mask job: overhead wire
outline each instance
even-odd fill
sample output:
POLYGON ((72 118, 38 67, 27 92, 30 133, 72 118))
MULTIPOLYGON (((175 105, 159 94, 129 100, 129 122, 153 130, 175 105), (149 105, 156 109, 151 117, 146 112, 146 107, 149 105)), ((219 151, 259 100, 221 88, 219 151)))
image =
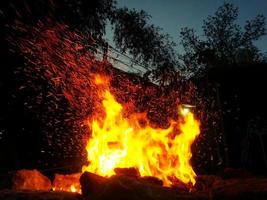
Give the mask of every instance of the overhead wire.
MULTIPOLYGON (((149 71, 154 69, 151 67, 142 65, 142 64, 134 59, 128 55, 118 50, 114 47, 111 45, 107 43, 108 48, 108 52, 111 51, 116 54, 119 55, 123 56, 128 59, 131 63, 136 65, 143 69, 144 71, 143 71, 139 69, 133 65, 126 64, 125 62, 117 58, 111 57, 112 59, 116 59, 116 61, 118 61, 130 68, 130 69, 133 68, 138 71, 142 73, 146 72, 145 71, 149 71)), ((104 47, 103 46, 103 41, 102 41, 95 39, 92 38, 93 41, 96 45, 104 47)), ((89 46, 95 49, 96 49, 96 46, 93 46, 89 44, 86 44, 89 46)), ((98 47, 98 51, 103 54, 103 53, 98 47)))

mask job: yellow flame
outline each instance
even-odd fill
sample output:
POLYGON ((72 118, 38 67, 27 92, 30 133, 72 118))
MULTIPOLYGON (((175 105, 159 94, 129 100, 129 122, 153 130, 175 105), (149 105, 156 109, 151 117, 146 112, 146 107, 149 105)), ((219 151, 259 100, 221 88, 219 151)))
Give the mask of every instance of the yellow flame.
POLYGON ((72 192, 77 192, 77 190, 74 185, 71 185, 70 190, 72 192))
MULTIPOLYGON (((186 184, 195 184, 195 179, 196 175, 190 163, 192 155, 191 148, 192 143, 200 132, 199 123, 195 118, 192 112, 188 109, 184 111, 177 108, 177 112, 182 113, 182 119, 176 122, 172 121, 170 127, 166 129, 153 128, 148 125, 139 125, 140 119, 147 120, 145 115, 133 114, 131 117, 125 118, 122 113, 123 106, 116 101, 114 97, 107 88, 102 93, 102 105, 105 111, 105 117, 102 119, 92 120, 89 124, 92 130, 92 135, 87 144, 86 148, 89 165, 83 167, 83 171, 87 171, 108 177, 115 174, 114 171, 115 168, 126 168, 133 167, 137 168, 142 176, 153 176, 162 180, 167 187, 173 184, 173 180, 177 179, 186 184)), ((95 82, 102 84, 101 78, 97 77, 95 82)))

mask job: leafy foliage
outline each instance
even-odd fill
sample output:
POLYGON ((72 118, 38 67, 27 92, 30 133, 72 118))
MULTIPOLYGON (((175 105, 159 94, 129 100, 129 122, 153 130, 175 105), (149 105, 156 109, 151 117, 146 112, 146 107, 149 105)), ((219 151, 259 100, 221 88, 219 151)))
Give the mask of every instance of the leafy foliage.
POLYGON ((86 31, 94 37, 97 38, 102 37, 104 34, 107 21, 110 17, 114 8, 115 8, 116 2, 115 0, 89 0, 91 1, 79 0, 74 1, 72 0, 61 0, 59 1, 55 1, 55 16, 64 22, 64 23, 69 24, 73 27, 86 31))
POLYGON ((266 33, 265 22, 265 17, 262 15, 258 15, 253 19, 246 22, 243 31, 241 28, 236 22, 239 11, 237 7, 230 3, 225 3, 215 12, 214 16, 209 16, 203 23, 203 27, 204 39, 200 39, 200 38, 193 29, 187 28, 183 28, 180 33, 181 37, 181 43, 184 48, 185 54, 178 56, 183 62, 185 69, 189 72, 193 74, 197 73, 200 74, 206 69, 210 67, 241 64, 246 63, 261 62, 264 58, 261 54, 258 49, 253 43, 266 33))
MULTIPOLYGON (((238 8, 230 3, 225 3, 215 12, 214 16, 209 16, 203 23, 204 39, 198 36, 194 30, 189 28, 183 28, 181 31, 181 43, 184 48, 185 53, 177 57, 174 48, 175 44, 171 39, 168 34, 163 34, 161 28, 149 23, 150 17, 144 10, 138 11, 134 9, 122 8, 116 7, 116 0, 79 0, 75 1, 69 0, 30 0, 26 1, 20 0, 11 0, 7 2, 1 2, 1 19, 6 25, 15 20, 23 21, 26 24, 35 25, 40 21, 45 21, 49 19, 48 23, 61 22, 67 25, 72 29, 77 29, 85 34, 89 35, 101 45, 103 41, 106 25, 110 21, 114 31, 114 41, 116 45, 120 50, 133 56, 135 60, 144 65, 149 69, 145 74, 146 77, 150 77, 162 84, 169 84, 177 79, 177 69, 183 69, 186 76, 190 76, 201 75, 208 68, 214 66, 222 66, 232 64, 238 64, 246 62, 261 62, 264 58, 253 42, 257 40, 265 34, 265 19, 263 15, 259 15, 253 19, 247 21, 243 29, 235 22, 238 16, 238 8)), ((9 30, 5 32, 8 34, 9 30)))
POLYGON ((134 56, 136 60, 141 61, 143 65, 145 65, 148 67, 152 67, 153 77, 155 79, 159 79, 161 83, 169 82, 171 80, 166 80, 172 77, 175 70, 176 61, 173 46, 176 45, 172 42, 167 34, 162 34, 160 28, 148 23, 150 17, 144 10, 138 11, 134 9, 130 10, 127 8, 120 8, 115 11, 112 23, 114 27, 114 39, 116 46, 124 52, 126 52, 134 56))
POLYGON ((113 9, 115 8, 116 2, 115 0, 92 0, 88 1, 84 0, 48 0, 30 0, 26 1, 22 0, 11 0, 1 2, 2 16, 5 24, 12 23, 17 20, 26 24, 31 25, 35 25, 39 21, 45 21, 49 20, 49 23, 59 22, 67 25, 73 29, 78 29, 81 31, 86 31, 94 37, 98 38, 103 36, 105 32, 106 22, 110 17, 113 9))

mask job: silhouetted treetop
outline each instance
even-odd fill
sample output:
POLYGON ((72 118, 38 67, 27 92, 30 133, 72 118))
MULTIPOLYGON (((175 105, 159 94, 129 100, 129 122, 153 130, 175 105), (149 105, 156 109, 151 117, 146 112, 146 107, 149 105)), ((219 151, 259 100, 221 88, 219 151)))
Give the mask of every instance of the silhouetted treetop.
MULTIPOLYGON (((163 33, 162 29, 150 23, 150 17, 145 11, 118 7, 115 0, 49 0, 10 0, 8 1, 1 1, 1 11, 0 16, 1 24, 12 24, 13 21, 17 20, 29 25, 35 25, 40 21, 44 22, 48 19, 48 24, 59 23, 66 24, 70 29, 74 29, 92 37, 95 45, 101 45, 106 44, 104 38, 107 25, 109 22, 114 31, 113 38, 116 47, 121 51, 130 55, 149 70, 144 75, 162 84, 167 84, 177 79, 177 73, 181 71, 188 77, 202 74, 207 69, 211 67, 248 63, 263 62, 265 58, 253 43, 266 33, 265 20, 264 15, 259 15, 245 23, 244 28, 241 28, 236 22, 239 11, 237 7, 230 3, 225 3, 217 10, 213 16, 208 16, 203 23, 203 37, 198 36, 194 29, 186 27, 182 29, 180 33, 181 39, 181 44, 184 49, 184 54, 178 55, 174 48, 175 44, 168 34, 163 33)), ((4 26, 3 26, 6 36, 11 32, 4 26)))
POLYGON ((230 3, 225 3, 221 6, 220 6, 213 16, 208 16, 203 22, 203 37, 197 36, 195 30, 186 27, 182 29, 180 33, 181 37, 181 43, 184 48, 185 54, 178 56, 182 61, 185 70, 189 73, 195 74, 197 73, 201 74, 206 68, 212 67, 230 65, 237 65, 245 63, 250 63, 261 62, 265 59, 253 42, 257 40, 262 36, 266 34, 265 19, 264 15, 258 15, 253 19, 246 22, 243 29, 236 22, 239 12, 239 8, 230 3))
POLYGON ((175 53, 173 47, 175 44, 170 40, 169 35, 161 33, 161 29, 160 28, 149 23, 150 16, 143 10, 139 11, 132 9, 125 8, 121 8, 114 11, 114 17, 112 21, 112 25, 114 26, 114 41, 117 47, 123 51, 128 53, 134 56, 135 60, 141 61, 143 65, 151 67, 153 72, 154 78, 157 79, 161 77, 161 73, 173 73, 176 64, 175 53))
POLYGON ((10 24, 16 20, 24 23, 28 25, 35 25, 39 21, 44 21, 48 19, 50 23, 54 22, 63 23, 67 25, 73 29, 78 29, 81 31, 86 31, 94 37, 102 37, 105 33, 105 29, 107 21, 111 16, 116 4, 116 0, 89 0, 91 1, 83 0, 26 0, 11 0, 7 1, 1 1, 1 9, 2 11, 1 18, 6 24, 10 24))

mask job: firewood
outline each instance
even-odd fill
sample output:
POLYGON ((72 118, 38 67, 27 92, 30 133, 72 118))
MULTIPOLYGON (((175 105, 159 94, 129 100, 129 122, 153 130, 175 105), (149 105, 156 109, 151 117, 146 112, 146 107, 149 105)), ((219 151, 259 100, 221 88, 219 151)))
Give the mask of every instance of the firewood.
POLYGON ((150 184, 156 185, 163 186, 163 181, 155 177, 150 176, 146 176, 144 177, 140 177, 141 180, 146 182, 150 184))
POLYGON ((212 175, 201 175, 197 176, 196 180, 196 184, 194 186, 193 190, 200 191, 206 191, 206 192, 210 190, 211 190, 211 189, 214 185, 219 184, 222 180, 222 178, 218 176, 212 175))
POLYGON ((202 195, 202 196, 197 193, 190 193, 186 191, 181 192, 174 188, 169 188, 158 185, 148 181, 149 178, 134 177, 122 175, 115 175, 109 178, 105 178, 88 172, 85 172, 81 177, 80 181, 83 195, 86 199, 95 200, 108 200, 112 199, 121 200, 142 200, 147 199, 151 200, 184 199, 207 199, 207 197, 202 195))
POLYGON ((115 168, 114 171, 117 175, 122 175, 134 177, 140 177, 140 173, 139 173, 138 169, 131 167, 133 168, 115 168))
POLYGON ((103 187, 107 184, 108 180, 108 179, 90 172, 85 172, 81 175, 80 180, 80 181, 82 193, 85 196, 93 196, 103 189, 103 187))

